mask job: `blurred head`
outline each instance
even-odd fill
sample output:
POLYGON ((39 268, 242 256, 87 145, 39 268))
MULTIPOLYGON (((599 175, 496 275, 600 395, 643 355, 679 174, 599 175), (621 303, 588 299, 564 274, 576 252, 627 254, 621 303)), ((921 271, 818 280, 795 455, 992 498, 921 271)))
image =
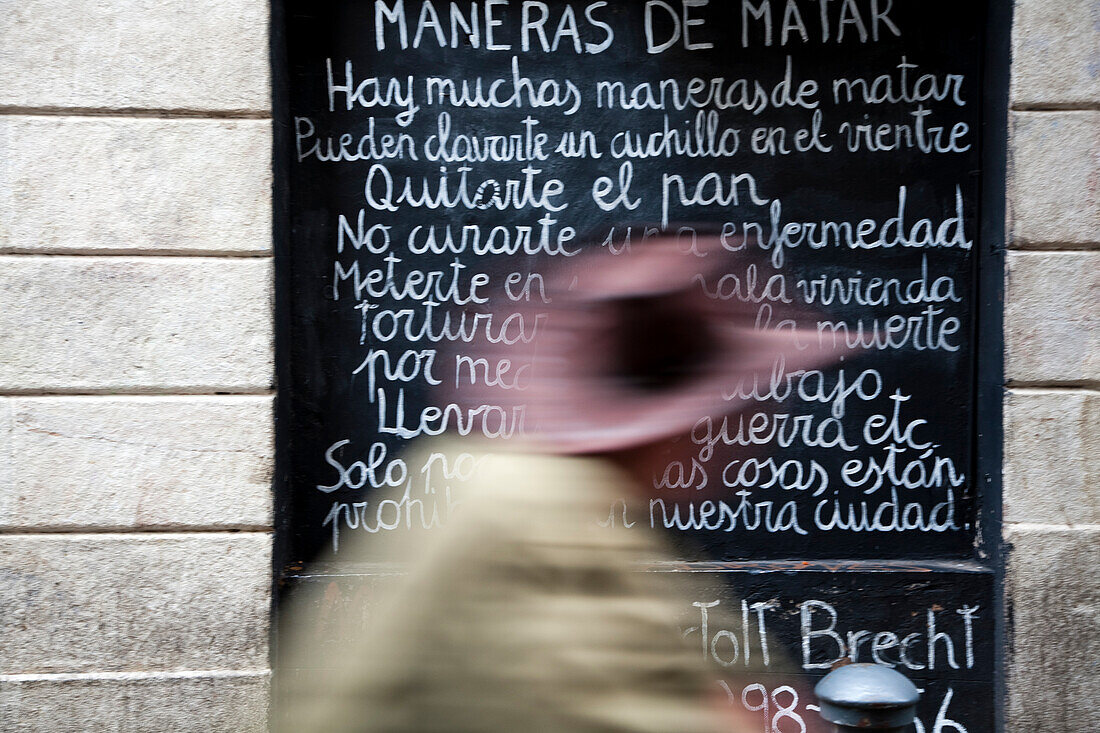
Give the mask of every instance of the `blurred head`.
POLYGON ((545 301, 535 304, 506 302, 511 312, 519 312, 525 323, 529 340, 509 345, 484 342, 474 345, 474 356, 487 359, 491 369, 506 358, 523 378, 514 386, 480 384, 456 390, 450 399, 464 405, 490 404, 525 411, 525 448, 546 452, 577 454, 621 452, 687 433, 699 419, 736 411, 744 406, 737 400, 723 399, 723 388, 748 375, 769 373, 777 357, 783 354, 789 368, 806 368, 831 360, 832 354, 798 347, 798 332, 756 329, 754 304, 708 297, 701 283, 734 268, 740 261, 714 238, 697 239, 687 248, 675 236, 660 236, 614 255, 606 249, 587 252, 546 273, 545 301))

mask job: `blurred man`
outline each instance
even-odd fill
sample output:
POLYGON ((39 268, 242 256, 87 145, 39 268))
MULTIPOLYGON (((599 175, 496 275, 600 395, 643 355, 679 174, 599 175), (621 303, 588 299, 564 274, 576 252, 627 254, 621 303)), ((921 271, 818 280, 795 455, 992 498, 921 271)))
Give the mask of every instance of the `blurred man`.
MULTIPOLYGON (((365 625, 357 611, 322 623, 316 613, 300 610, 300 633, 288 667, 310 672, 284 676, 279 717, 285 731, 523 731, 724 732, 746 730, 746 711, 730 704, 717 682, 723 671, 711 668, 695 644, 687 645, 675 622, 698 595, 685 574, 642 571, 641 566, 674 558, 661 536, 626 517, 642 516, 654 473, 689 442, 669 443, 703 418, 737 410, 741 405, 721 398, 722 387, 741 377, 769 370, 779 354, 794 368, 807 368, 830 357, 795 348, 797 333, 756 330, 747 306, 706 297, 699 276, 729 265, 726 253, 712 241, 687 250, 667 237, 618 255, 601 252, 580 257, 551 277, 538 335, 528 344, 481 344, 478 349, 491 365, 504 358, 528 365, 522 389, 483 385, 450 395, 455 403, 524 408, 526 435, 508 445, 443 441, 426 446, 407 465, 419 468, 437 497, 448 493, 461 505, 447 526, 429 533, 380 535, 340 553, 342 563, 392 561, 398 573, 369 592, 371 611, 365 625), (320 624, 324 635, 344 641, 323 653, 310 639, 320 624), (613 506, 621 510, 622 522, 607 522, 613 506)), ((308 597, 301 607, 327 607, 308 597)))

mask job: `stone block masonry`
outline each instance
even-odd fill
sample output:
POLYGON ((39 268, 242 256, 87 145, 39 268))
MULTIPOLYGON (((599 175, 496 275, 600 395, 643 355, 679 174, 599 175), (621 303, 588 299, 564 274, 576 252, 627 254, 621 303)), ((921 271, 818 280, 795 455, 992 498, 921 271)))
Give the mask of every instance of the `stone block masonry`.
POLYGON ((6 282, 0 293, 0 352, 6 355, 0 366, 0 390, 17 393, 30 391, 100 393, 139 392, 176 393, 255 392, 270 389, 272 355, 271 306, 271 262, 266 258, 118 257, 65 256, 0 256, 0 269, 6 282))
POLYGON ((197 730, 261 733, 267 730, 266 719, 268 680, 266 673, 209 670, 183 673, 99 673, 92 675, 8 675, 0 696, 0 717, 5 723, 6 733, 38 733, 51 728, 42 721, 66 721, 54 730, 93 731, 100 733, 156 733, 197 730))
POLYGON ((1005 399, 1004 492, 1005 539, 1008 547, 1006 588, 1011 615, 1007 721, 1009 733, 1050 733, 1070 729, 1100 729, 1100 676, 1096 664, 1100 634, 1100 582, 1090 569, 1100 562, 1100 481, 1097 474, 1100 388, 1100 251, 1100 78, 1100 3, 1095 0, 1016 0, 1014 17, 1008 200, 1010 244, 1005 297, 1006 379, 1010 387, 1005 399))
POLYGON ((269 538, 261 533, 112 533, 92 534, 70 533, 13 535, 0 538, 0 609, 0 674, 61 674, 107 672, 179 672, 215 666, 224 669, 262 670, 267 662, 267 638, 254 632, 266 625, 269 538))
POLYGON ((5 6, 4 22, 0 26, 0 105, 18 108, 54 110, 63 113, 72 110, 94 110, 144 113, 150 110, 169 110, 191 115, 221 117, 235 115, 266 117, 270 108, 268 45, 268 4, 257 0, 194 0, 183 3, 112 0, 85 3, 81 0, 27 0, 5 6))
POLYGON ((0 118, 0 160, 4 160, 6 186, 0 193, 0 252, 37 253, 71 253, 248 254, 263 255, 270 252, 271 129, 266 120, 39 116, 14 115, 0 118), (201 170, 201 185, 194 179, 201 170))
POLYGON ((1016 388, 1010 391, 1005 401, 1004 482, 1013 489, 1005 496, 1004 519, 1010 523, 1041 524, 1057 526, 1077 526, 1100 525, 1100 493, 1095 489, 1100 481, 1100 429, 1100 393, 1094 390, 1069 388, 1039 389, 1016 388))
POLYGON ((1013 37, 1013 64, 1011 86, 1014 107, 1018 109, 1095 109, 1100 81, 1100 7, 1096 0, 1016 0, 1013 37))
POLYGON ((1100 111, 1033 112, 1015 112, 1012 116, 1012 175, 1010 179, 1010 194, 1012 205, 1011 239, 1017 245, 1049 248, 1064 245, 1076 247, 1095 247, 1100 238, 1100 159, 1100 111))
POLYGON ((81 731, 264 731, 268 727, 273 357, 272 319, 269 5, 257 0, 164 3, 109 0, 94 3, 29 0, 8 7, 0 24, 0 731, 81 731))
POLYGON ((1100 382, 1100 310, 1097 306, 1097 295, 1100 290, 1100 252, 1074 251, 1015 251, 1009 253, 1007 262, 1005 318, 1006 370, 1010 380, 1017 384, 1087 384, 1100 382))
POLYGON ((1100 585, 1091 569, 1100 564, 1100 527, 1012 523, 1006 527, 1005 538, 1011 548, 1007 588, 1014 607, 1012 662, 1008 691, 1008 716, 1010 733, 1095 730, 1098 715, 1092 702, 1097 690, 1100 637, 1096 632, 1100 611, 1100 585))
POLYGON ((8 468, 7 478, 0 477, 0 529, 53 531, 163 529, 217 528, 247 530, 263 529, 271 525, 272 439, 270 395, 212 396, 171 396, 44 396, 0 398, 0 459, 8 468))

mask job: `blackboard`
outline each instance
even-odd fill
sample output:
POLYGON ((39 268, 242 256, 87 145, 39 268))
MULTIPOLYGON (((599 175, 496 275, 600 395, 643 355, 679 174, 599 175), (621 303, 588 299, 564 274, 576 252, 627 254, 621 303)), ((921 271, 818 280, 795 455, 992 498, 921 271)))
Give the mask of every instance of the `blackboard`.
MULTIPOLYGON (((840 660, 891 665, 912 680, 922 692, 915 725, 909 730, 923 733, 977 733, 996 730, 997 709, 992 680, 998 663, 994 640, 997 621, 992 572, 973 563, 899 563, 876 565, 848 563, 796 563, 773 561, 731 568, 708 564, 663 568, 660 572, 696 572, 700 579, 698 597, 685 598, 676 622, 685 638, 709 664, 725 669, 731 679, 721 685, 731 705, 742 706, 759 715, 760 730, 776 733, 821 728, 812 686, 840 660)), ((342 614, 369 616, 372 598, 382 584, 393 582, 392 573, 292 575, 293 582, 312 590, 318 619, 342 614)), ((309 638, 321 661, 346 647, 347 642, 321 625, 309 638)), ((295 677, 313 670, 281 669, 282 684, 293 685, 295 677)))
MULTIPOLYGON (((415 494, 418 469, 401 458, 410 442, 446 428, 497 435, 517 428, 506 418, 447 409, 432 387, 471 378, 474 367, 454 360, 462 329, 444 315, 476 310, 487 292, 522 304, 540 298, 540 270, 588 248, 616 249, 662 227, 689 244, 695 231, 717 232, 731 244, 746 241, 752 263, 705 284, 713 297, 748 300, 762 329, 780 327, 773 315, 786 302, 802 308, 822 343, 833 339, 855 345, 840 364, 798 375, 777 364, 770 378, 739 386, 760 408, 694 428, 695 460, 655 475, 648 513, 626 517, 609 507, 609 521, 652 526, 681 537, 719 563, 841 559, 857 563, 978 563, 985 620, 994 618, 988 480, 979 479, 979 354, 981 253, 997 235, 988 206, 989 104, 990 11, 985 2, 876 0, 680 0, 605 2, 283 0, 275 4, 275 30, 279 406, 278 576, 291 578, 320 551, 357 532, 399 530, 415 518, 375 499, 406 484, 415 494), (697 488, 707 482, 707 500, 680 499, 670 488, 697 488), (758 457, 731 462, 727 448, 759 447, 758 457)), ((825 575, 780 573, 789 598, 805 598, 825 575)), ((993 663, 965 678, 992 699, 993 663)), ((858 574, 833 584, 855 610, 858 574)), ((981 710, 969 730, 989 730, 992 706, 981 710)), ((936 574, 944 594, 966 576, 936 574)), ((990 656, 995 625, 976 631, 990 656)))

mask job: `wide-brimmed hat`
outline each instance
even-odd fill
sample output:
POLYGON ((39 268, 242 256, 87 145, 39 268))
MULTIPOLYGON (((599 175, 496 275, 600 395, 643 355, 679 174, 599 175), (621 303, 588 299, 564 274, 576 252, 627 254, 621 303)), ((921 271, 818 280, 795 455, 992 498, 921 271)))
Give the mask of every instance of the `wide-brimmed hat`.
POLYGON ((734 387, 739 381, 756 377, 767 381, 780 358, 788 372, 821 366, 835 360, 836 349, 819 347, 816 329, 797 325, 807 321, 783 303, 756 303, 718 294, 704 286, 748 263, 742 256, 730 251, 716 238, 694 239, 689 246, 672 236, 659 236, 615 254, 603 248, 581 254, 544 275, 545 289, 533 303, 510 302, 494 315, 499 321, 518 314, 523 321, 523 338, 477 344, 474 356, 485 359, 492 369, 506 359, 512 379, 457 389, 452 401, 469 406, 495 405, 512 414, 522 410, 525 448, 571 454, 625 450, 687 433, 701 418, 737 412, 747 406, 734 387), (762 320, 760 306, 766 307, 767 318, 762 320))

